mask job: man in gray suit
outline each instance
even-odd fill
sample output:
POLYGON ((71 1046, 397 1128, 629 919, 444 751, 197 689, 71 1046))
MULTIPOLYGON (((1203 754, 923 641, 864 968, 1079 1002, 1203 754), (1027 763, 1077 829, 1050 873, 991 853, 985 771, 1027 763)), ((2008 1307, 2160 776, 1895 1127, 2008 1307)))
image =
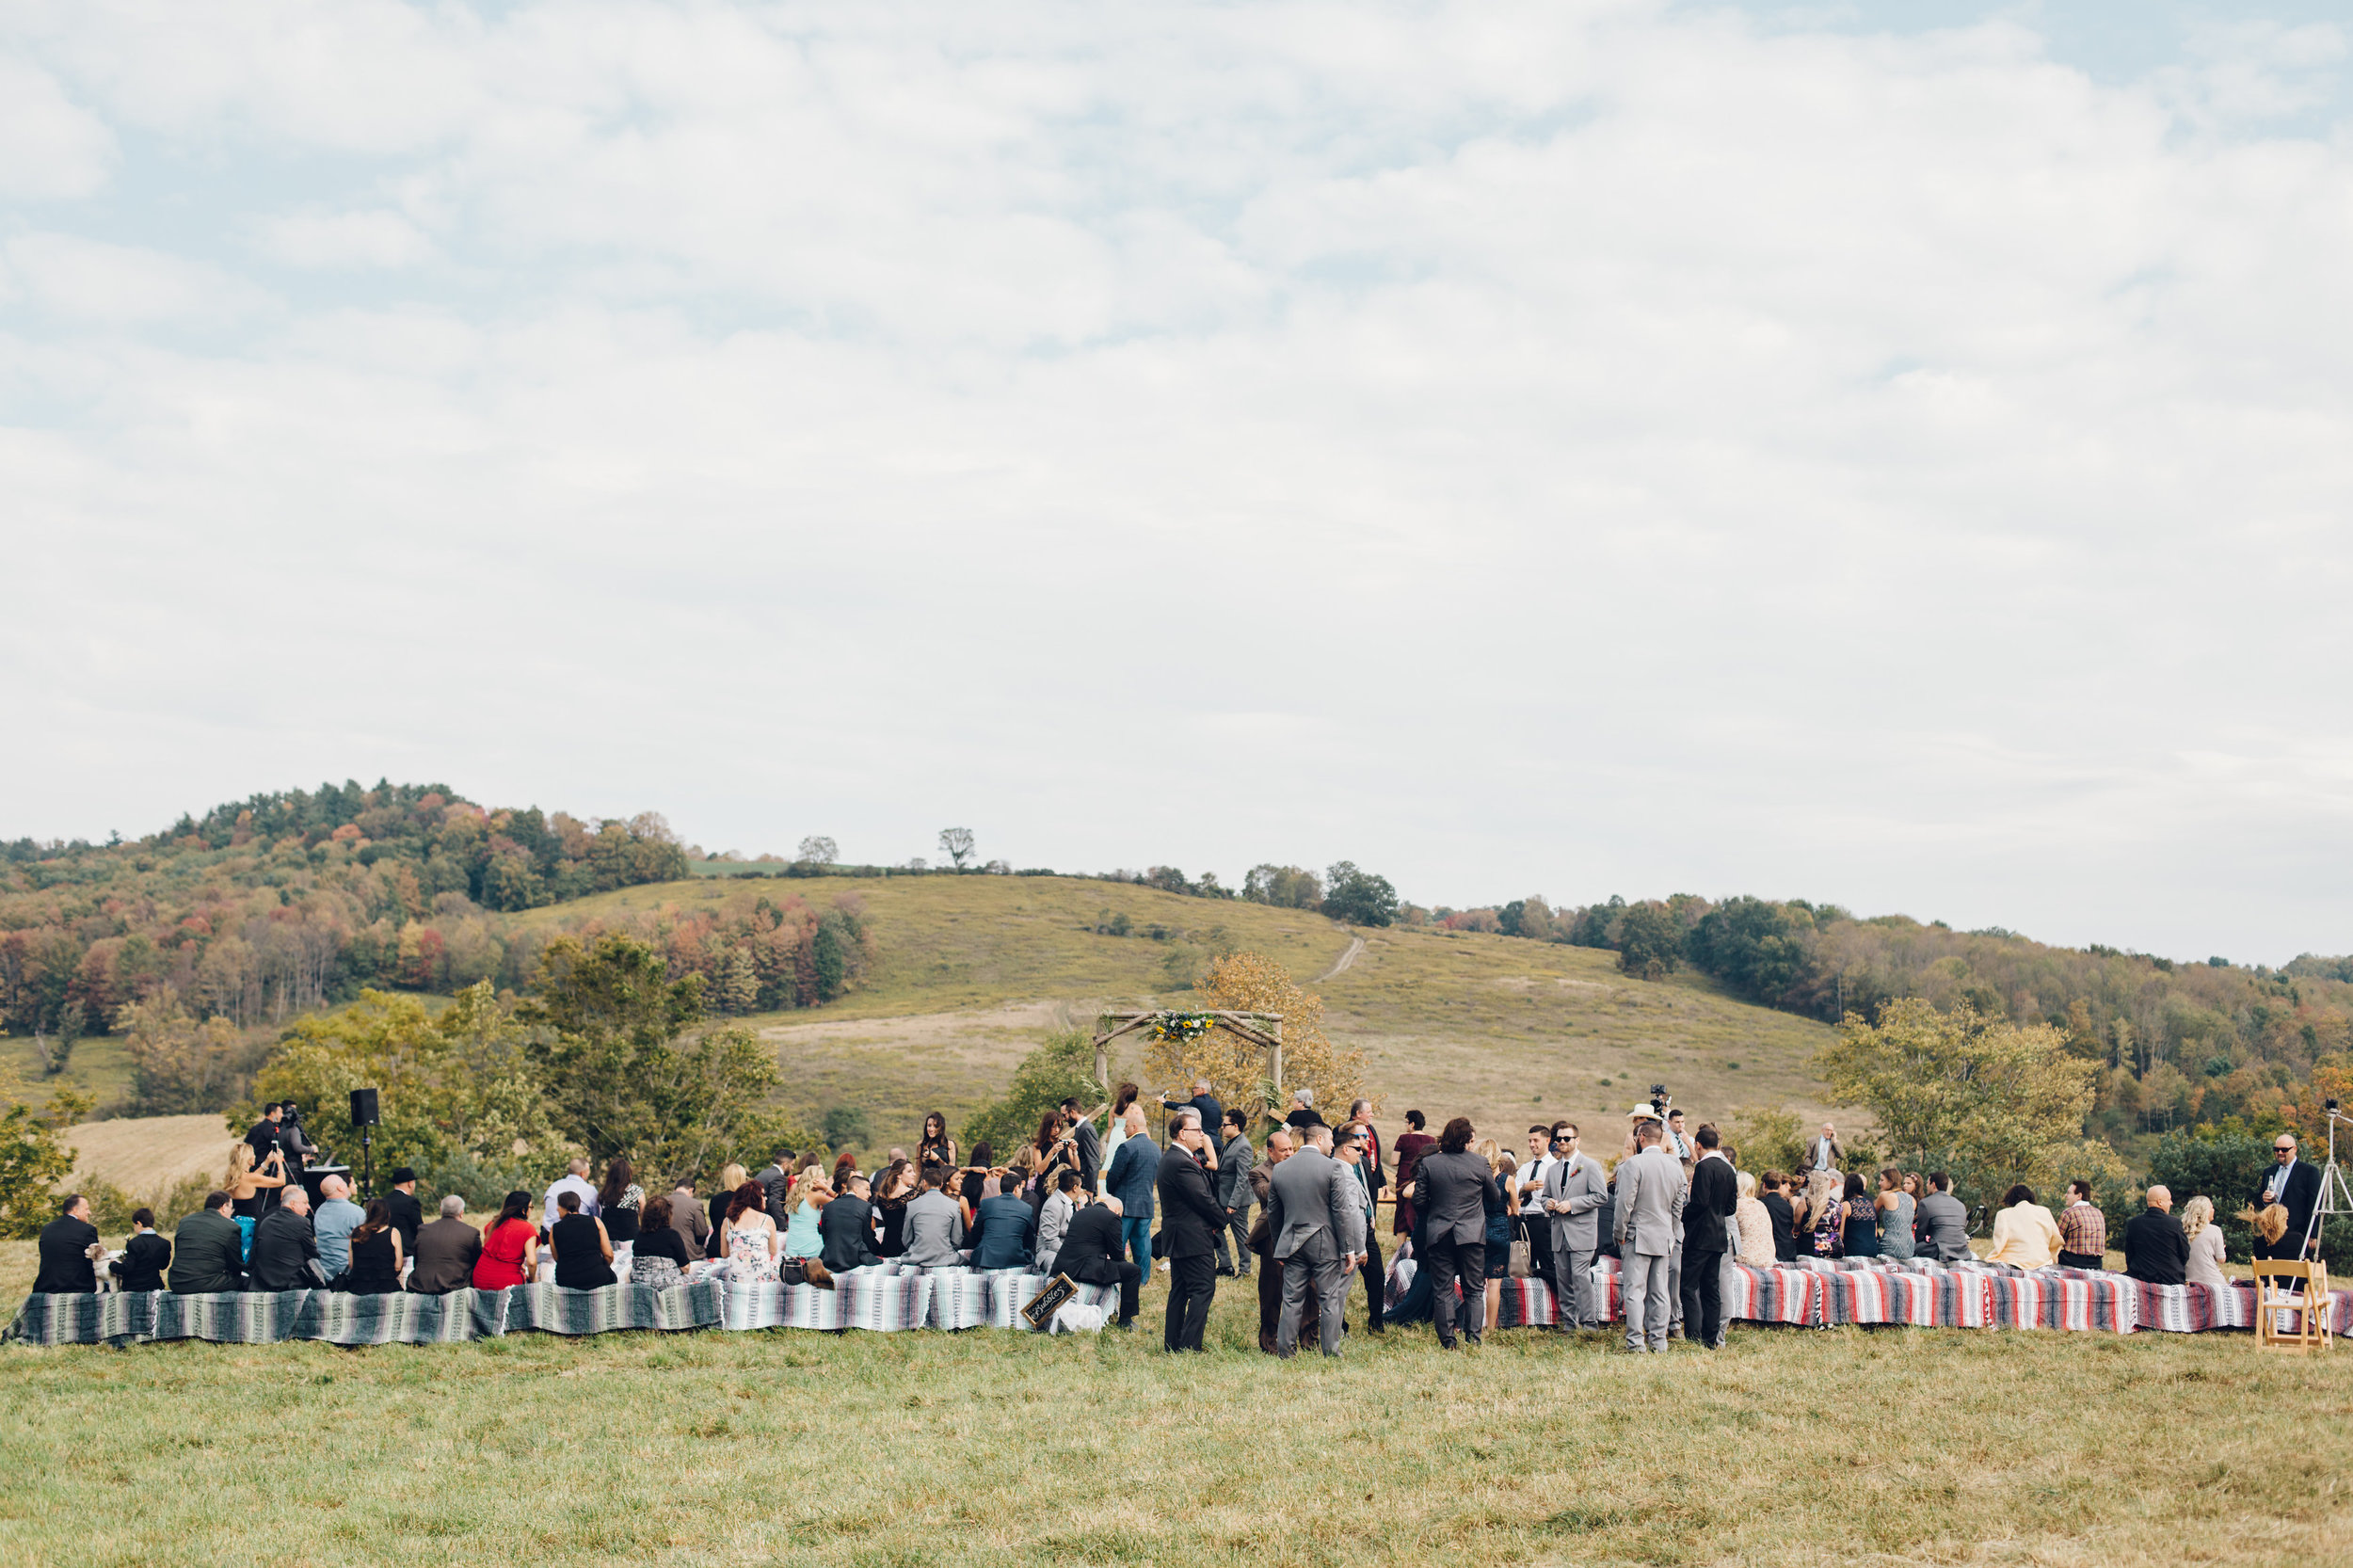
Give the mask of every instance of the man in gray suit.
POLYGON ((1540 1203, 1547 1218, 1554 1258, 1554 1275, 1561 1292, 1556 1297, 1556 1327, 1564 1332, 1600 1327, 1601 1304, 1590 1273, 1599 1243, 1598 1212, 1609 1200, 1608 1174, 1598 1162, 1579 1151, 1579 1131, 1574 1124, 1564 1121, 1553 1125, 1550 1136, 1551 1163, 1547 1169, 1540 1203))
POLYGON ((1240 1109, 1225 1111, 1219 1133, 1222 1140, 1213 1181, 1217 1197, 1227 1217, 1227 1228, 1231 1234, 1234 1257, 1230 1265, 1225 1258, 1226 1238, 1222 1232, 1217 1240, 1219 1272, 1248 1279, 1251 1272, 1251 1255, 1248 1245, 1253 1189, 1248 1176, 1257 1160, 1257 1153, 1247 1135, 1247 1114, 1240 1109))
POLYGON ((1267 1217, 1273 1253, 1284 1264, 1283 1306, 1276 1337, 1276 1355, 1287 1359, 1295 1353, 1307 1291, 1314 1290, 1320 1304, 1321 1350, 1328 1356, 1339 1355, 1345 1298, 1350 1276, 1361 1260, 1367 1234, 1362 1185, 1353 1171, 1332 1158, 1333 1129, 1321 1124, 1305 1129, 1309 1146, 1276 1166, 1270 1180, 1267 1217))
POLYGON ((1670 1261, 1680 1249, 1680 1219, 1689 1192, 1680 1162, 1661 1147, 1662 1128, 1657 1121, 1644 1121, 1636 1133, 1640 1151, 1621 1163, 1616 1173, 1615 1223, 1622 1261, 1621 1288, 1630 1352, 1664 1353, 1669 1322, 1670 1261))

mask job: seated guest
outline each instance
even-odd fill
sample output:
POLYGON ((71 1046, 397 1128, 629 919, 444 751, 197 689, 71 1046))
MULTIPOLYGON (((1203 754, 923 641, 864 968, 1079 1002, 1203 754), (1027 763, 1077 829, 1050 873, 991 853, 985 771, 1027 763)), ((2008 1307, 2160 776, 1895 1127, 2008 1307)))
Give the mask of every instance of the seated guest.
POLYGON ((1069 1223, 1083 1202, 1080 1171, 1064 1165, 1056 1170, 1054 1190, 1039 1210, 1036 1257, 1037 1271, 1049 1275, 1057 1272, 1056 1259, 1069 1223))
POLYGON ((164 1272, 171 1255, 171 1244, 155 1231, 152 1210, 142 1207, 132 1215, 134 1229, 121 1256, 109 1264, 109 1271, 120 1282, 120 1288, 126 1292, 155 1292, 165 1288, 164 1272))
POLYGON ((170 1290, 181 1295, 209 1294, 242 1291, 245 1288, 243 1259, 244 1235, 230 1213, 234 1200, 231 1192, 217 1190, 207 1194, 202 1209, 183 1219, 176 1230, 168 1278, 170 1290))
POLYGON ((403 1254, 398 1232, 393 1226, 388 1199, 374 1199, 365 1209, 362 1224, 349 1234, 346 1251, 349 1264, 343 1273, 330 1281, 330 1288, 353 1294, 392 1294, 401 1290, 400 1274, 403 1254))
POLYGON ((283 1188, 279 1206, 262 1219, 255 1231, 247 1280, 248 1291, 276 1292, 316 1288, 326 1283, 319 1262, 319 1249, 312 1229, 308 1191, 296 1182, 283 1188))
POLYGON ((953 1173, 936 1166, 925 1166, 920 1175, 918 1194, 908 1202, 904 1225, 904 1248, 899 1260, 907 1265, 921 1268, 958 1267, 966 1261, 960 1249, 965 1236, 962 1209, 956 1200, 942 1191, 942 1181, 953 1178, 953 1173))
POLYGON ((671 1198, 656 1197, 644 1207, 640 1232, 632 1255, 632 1282, 661 1290, 682 1283, 688 1261, 686 1240, 675 1224, 671 1198))
POLYGON ((671 1225, 680 1238, 687 1261, 700 1261, 706 1257, 706 1243, 712 1228, 701 1203, 696 1199, 691 1180, 681 1180, 667 1201, 671 1225))
POLYGON ((393 1228, 399 1233, 403 1257, 411 1259, 416 1256, 418 1240, 424 1224, 422 1205, 415 1192, 418 1177, 412 1167, 402 1165, 391 1173, 390 1189, 384 1199, 391 1211, 393 1228))
POLYGON ((1756 1195, 1757 1178, 1750 1172, 1737 1172, 1737 1198, 1735 1218, 1737 1244, 1731 1256, 1737 1263, 1753 1267, 1770 1266, 1777 1258, 1777 1238, 1769 1209, 1756 1195))
POLYGON ((98 1288, 94 1260, 104 1252, 99 1233, 90 1221, 90 1206, 86 1198, 76 1193, 62 1200, 59 1216, 41 1227, 38 1240, 39 1270, 32 1288, 35 1294, 94 1293, 98 1288))
POLYGON ((801 1174, 793 1192, 780 1256, 791 1260, 821 1256, 824 1248, 819 1223, 824 1208, 834 1200, 834 1191, 827 1186, 822 1168, 812 1166, 801 1174))
POLYGON ((408 1288, 414 1294, 440 1295, 469 1287, 484 1247, 482 1233, 464 1220, 465 1201, 461 1194, 450 1193, 441 1198, 439 1218, 420 1228, 408 1288))
POLYGON ((872 1210, 869 1198, 870 1185, 864 1176, 853 1172, 846 1177, 847 1189, 824 1207, 819 1215, 820 1255, 825 1271, 835 1273, 881 1262, 873 1248, 872 1210))
POLYGON ((2060 1266, 2084 1270, 2104 1270, 2106 1238, 2105 1214, 2092 1203, 2090 1183, 2079 1179, 2068 1182, 2068 1202, 2056 1217, 2063 1244, 2057 1259, 2060 1266))
POLYGON ((1786 1190, 1786 1178, 1779 1171, 1769 1171, 1764 1177, 1764 1196, 1759 1200, 1768 1214, 1771 1235, 1772 1256, 1778 1263, 1789 1263, 1797 1257, 1799 1245, 1796 1212, 1786 1190))
POLYGON ((551 1249, 555 1264, 554 1284, 565 1288, 594 1289, 617 1283, 611 1266, 616 1254, 600 1219, 583 1213, 581 1194, 568 1189, 556 1192, 559 1217, 551 1230, 551 1249))
POLYGON ((980 1270, 1027 1269, 1033 1261, 1038 1221, 1036 1213, 1020 1196, 1000 1194, 983 1200, 972 1232, 973 1269, 980 1270))
POLYGON ((2009 1189, 2003 1199, 2004 1207, 1994 1219, 1992 1248, 1987 1255, 1987 1261, 2008 1264, 2026 1271, 2052 1266, 2062 1244, 2056 1220, 2049 1209, 2037 1204, 2032 1190, 2021 1183, 2009 1189))
POLYGON ((1920 1201, 1917 1227, 1927 1239, 1921 1255, 1945 1264, 1968 1260, 1972 1255, 1967 1233, 1967 1213, 1965 1206, 1950 1192, 1950 1176, 1942 1171, 1929 1174, 1930 1193, 1920 1201))
POLYGON ((2218 1288, 2229 1284, 2221 1267, 2227 1258, 2227 1241, 2219 1226, 2214 1224, 2213 1201, 2203 1194, 2192 1197, 2184 1208, 2183 1224, 2189 1253, 2185 1272, 2185 1283, 2203 1285, 2218 1288))
POLYGON ((632 1162, 624 1156, 616 1156, 609 1163, 604 1182, 599 1192, 599 1208, 596 1215, 604 1224, 608 1238, 615 1243, 635 1242, 641 1230, 641 1211, 645 1199, 644 1189, 634 1182, 632 1162))
POLYGON ((518 1190, 507 1192, 498 1215, 482 1235, 482 1250, 473 1268, 472 1284, 476 1289, 498 1289, 522 1285, 536 1278, 537 1229, 527 1216, 533 1201, 530 1192, 518 1190))
POLYGON ((1092 1202, 1085 1202, 1082 1190, 1080 1205, 1064 1233, 1056 1261, 1057 1272, 1082 1285, 1117 1286, 1121 1293, 1115 1327, 1131 1331, 1138 1305, 1142 1271, 1124 1256, 1120 1203, 1116 1197, 1106 1195, 1092 1202))
POLYGON ((2138 1281, 2158 1285, 2184 1285, 2192 1249, 2181 1223, 2170 1214, 2171 1197, 2168 1188, 2159 1185, 2149 1188, 2145 1195, 2146 1208, 2126 1224, 2123 1240, 2127 1275, 2138 1281))
POLYGON ((340 1176, 327 1176, 320 1183, 321 1201, 312 1218, 312 1231, 315 1240, 320 1266, 329 1280, 342 1275, 349 1267, 349 1236, 365 1219, 365 1211, 349 1198, 350 1183, 340 1176))
POLYGON ((750 1176, 743 1165, 731 1162, 722 1168, 718 1178, 719 1184, 707 1203, 708 1228, 706 1244, 712 1256, 725 1257, 725 1246, 719 1236, 736 1193, 750 1176))
MULTIPOLYGON (((773 1219, 764 1212, 765 1190, 759 1181, 747 1178, 731 1196, 717 1237, 717 1252, 730 1262, 732 1277, 740 1283, 773 1282, 779 1278, 778 1263, 781 1254, 778 1232, 773 1219)), ((808 1256, 817 1256, 814 1246, 808 1256)), ((814 1176, 804 1178, 814 1184, 814 1176)))

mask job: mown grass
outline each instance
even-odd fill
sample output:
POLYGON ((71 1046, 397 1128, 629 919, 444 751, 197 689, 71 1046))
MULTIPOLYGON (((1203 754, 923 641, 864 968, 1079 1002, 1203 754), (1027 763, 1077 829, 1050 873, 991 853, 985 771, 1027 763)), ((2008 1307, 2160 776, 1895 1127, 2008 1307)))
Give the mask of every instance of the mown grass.
POLYGON ((2342 1361, 2258 1358, 2249 1337, 1878 1330, 1736 1330, 1727 1352, 1633 1359, 1589 1341, 1504 1333, 1476 1354, 1441 1352, 1426 1328, 1352 1341, 1344 1360, 1272 1363, 1257 1353, 1252 1292, 1227 1285, 1203 1357, 1166 1358, 1154 1332, 1051 1340, 1014 1335, 616 1335, 572 1342, 536 1335, 461 1347, 203 1346, 0 1352, 10 1419, 0 1425, 0 1560, 12 1564, 446 1563, 804 1563, 881 1568, 1026 1564, 1622 1563, 2301 1563, 2345 1561, 2353 1531, 2345 1455, 2353 1405, 2342 1361))

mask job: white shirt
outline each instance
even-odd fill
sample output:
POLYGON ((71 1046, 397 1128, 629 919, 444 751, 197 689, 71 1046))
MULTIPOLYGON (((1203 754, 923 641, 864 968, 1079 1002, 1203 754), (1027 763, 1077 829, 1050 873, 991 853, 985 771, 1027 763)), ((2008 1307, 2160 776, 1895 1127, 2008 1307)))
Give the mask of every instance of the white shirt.
POLYGON ((580 1210, 584 1215, 594 1216, 600 1212, 598 1190, 584 1178, 568 1175, 551 1185, 544 1199, 544 1224, 551 1229, 561 1216, 557 1204, 559 1194, 568 1192, 577 1192, 581 1198, 580 1210))
POLYGON ((2293 1158, 2285 1166, 2276 1165, 2266 1185, 2266 1195, 2277 1202, 2284 1192, 2288 1178, 2297 1161, 2293 1158))
POLYGON ((1540 1192, 1547 1173, 1559 1160, 1547 1152, 1531 1158, 1526 1163, 1522 1164, 1513 1179, 1521 1186, 1524 1192, 1531 1188, 1540 1192))
POLYGON ((1680 1160, 1688 1160, 1693 1158, 1695 1148, 1687 1136, 1670 1127, 1666 1130, 1666 1142, 1670 1153, 1680 1160))
POLYGON ((1825 1171, 1832 1169, 1830 1161, 1830 1139, 1818 1137, 1814 1141, 1813 1170, 1825 1171))

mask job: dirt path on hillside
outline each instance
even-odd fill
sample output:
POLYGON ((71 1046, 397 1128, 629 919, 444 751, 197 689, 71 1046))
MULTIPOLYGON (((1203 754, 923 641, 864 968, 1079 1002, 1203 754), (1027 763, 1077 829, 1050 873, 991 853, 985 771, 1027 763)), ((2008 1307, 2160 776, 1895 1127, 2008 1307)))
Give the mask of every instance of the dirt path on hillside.
POLYGON ((1317 984, 1333 979, 1347 970, 1364 951, 1366 946, 1365 938, 1359 935, 1352 935, 1350 945, 1327 971, 1318 977, 1310 984, 1317 984))

